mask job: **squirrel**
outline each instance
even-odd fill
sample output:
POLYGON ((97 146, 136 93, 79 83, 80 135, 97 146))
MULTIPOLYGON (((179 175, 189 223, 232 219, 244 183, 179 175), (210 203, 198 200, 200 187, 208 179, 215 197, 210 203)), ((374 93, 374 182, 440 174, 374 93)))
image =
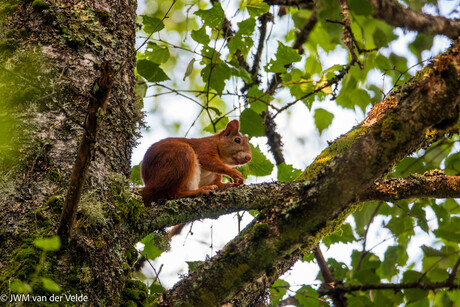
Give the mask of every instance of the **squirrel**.
POLYGON ((213 135, 200 138, 167 138, 155 143, 147 150, 141 165, 141 176, 145 186, 141 192, 143 200, 146 205, 156 200, 166 198, 191 196, 201 194, 209 194, 212 189, 224 189, 228 187, 241 185, 245 182, 240 172, 232 167, 248 163, 251 159, 252 155, 247 136, 243 136, 239 131, 239 120, 232 120, 227 124, 226 128, 213 135), (227 183, 222 182, 223 175, 230 177, 233 182, 227 183))

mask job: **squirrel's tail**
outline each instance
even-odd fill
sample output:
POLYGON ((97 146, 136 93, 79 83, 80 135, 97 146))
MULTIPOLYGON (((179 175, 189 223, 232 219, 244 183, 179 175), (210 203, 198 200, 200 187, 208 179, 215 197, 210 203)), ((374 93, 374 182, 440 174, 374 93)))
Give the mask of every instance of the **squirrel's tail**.
POLYGON ((170 239, 174 236, 180 234, 180 233, 186 224, 184 223, 176 225, 169 231, 168 235, 168 239, 169 237, 170 239))

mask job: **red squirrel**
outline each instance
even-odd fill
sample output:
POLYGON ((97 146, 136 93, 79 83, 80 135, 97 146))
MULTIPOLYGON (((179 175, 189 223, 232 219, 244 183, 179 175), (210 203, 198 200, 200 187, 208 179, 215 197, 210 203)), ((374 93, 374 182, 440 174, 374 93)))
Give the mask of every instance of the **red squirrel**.
POLYGON ((145 186, 142 191, 143 202, 148 205, 153 201, 164 198, 175 197, 183 197, 201 194, 207 194, 214 189, 243 185, 244 179, 239 171, 230 167, 247 164, 251 160, 252 155, 247 136, 243 136, 239 131, 239 120, 232 120, 227 124, 226 128, 216 134, 201 138, 167 138, 153 144, 147 151, 141 165, 141 175, 145 186), (223 175, 229 176, 233 182, 228 184, 222 182, 223 175))

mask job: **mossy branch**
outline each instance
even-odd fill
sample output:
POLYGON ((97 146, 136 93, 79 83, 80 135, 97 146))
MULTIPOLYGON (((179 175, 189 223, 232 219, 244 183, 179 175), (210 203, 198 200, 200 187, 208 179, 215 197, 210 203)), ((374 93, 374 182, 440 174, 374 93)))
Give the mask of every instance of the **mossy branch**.
POLYGON ((73 167, 63 207, 57 232, 63 243, 68 242, 71 236, 79 203, 91 160, 92 153, 95 145, 97 136, 102 124, 102 121, 105 116, 106 111, 112 88, 114 72, 110 63, 105 61, 102 71, 102 75, 96 83, 94 87, 95 91, 90 99, 89 108, 85 124, 85 127, 77 154, 76 161, 73 167))

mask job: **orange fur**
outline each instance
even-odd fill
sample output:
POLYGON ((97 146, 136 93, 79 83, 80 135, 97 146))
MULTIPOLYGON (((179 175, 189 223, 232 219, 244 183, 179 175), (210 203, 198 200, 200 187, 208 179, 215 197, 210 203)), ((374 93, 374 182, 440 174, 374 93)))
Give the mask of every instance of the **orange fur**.
POLYGON ((239 131, 239 123, 236 119, 227 124, 225 129, 214 135, 206 137, 190 139, 184 138, 167 138, 152 145, 147 151, 141 166, 141 175, 146 187, 142 191, 144 203, 148 204, 158 199, 173 197, 183 197, 201 194, 207 194, 215 188, 223 189, 229 186, 235 186, 243 184, 244 180, 239 171, 230 167, 245 164, 250 161, 252 156, 247 137, 242 135, 239 131), (229 184, 222 183, 222 175, 226 175, 233 179, 233 183, 229 184))

